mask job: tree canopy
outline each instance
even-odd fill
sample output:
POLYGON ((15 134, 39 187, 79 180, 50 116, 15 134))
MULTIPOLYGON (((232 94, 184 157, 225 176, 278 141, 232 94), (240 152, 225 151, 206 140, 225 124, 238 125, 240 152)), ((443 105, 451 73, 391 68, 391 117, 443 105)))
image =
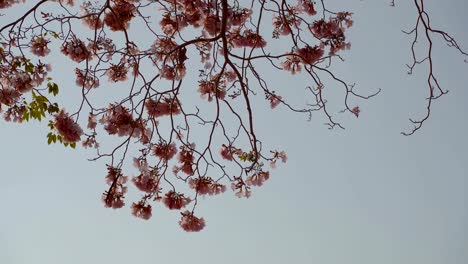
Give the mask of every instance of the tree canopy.
MULTIPOLYGON (((345 129, 335 116, 339 114, 359 117, 361 110, 358 102, 379 95, 380 88, 368 94, 360 93, 356 85, 336 74, 332 65, 344 62, 343 54, 352 48, 345 34, 353 27, 353 14, 345 10, 330 10, 325 1, 299 0, 286 1, 188 0, 110 0, 103 1, 47 0, 34 1, 0 0, 0 8, 5 13, 0 22, 0 108, 6 121, 19 122, 34 120, 45 121, 50 129, 46 139, 49 144, 58 143, 71 148, 82 147, 95 149, 94 161, 103 159, 107 162, 106 189, 102 195, 104 206, 116 209, 124 206, 129 178, 121 167, 132 161, 139 173, 129 179, 142 194, 140 200, 131 202, 132 214, 144 220, 152 216, 152 202, 162 202, 169 210, 181 210, 180 226, 187 231, 201 231, 206 221, 194 213, 200 197, 218 195, 231 188, 237 197, 250 197, 252 189, 263 185, 276 165, 287 161, 286 151, 263 145, 255 129, 256 112, 262 103, 275 111, 289 110, 312 120, 317 116, 323 117, 329 129, 345 129), (58 66, 58 56, 65 56, 74 70, 69 73, 80 92, 73 106, 61 102, 61 95, 66 93, 70 84, 56 82, 52 75, 58 66), (303 82, 303 87, 293 87, 307 99, 307 104, 291 103, 269 79, 268 75, 273 73, 303 82), (130 149, 137 150, 138 155, 128 155, 130 149)), ((433 58, 435 41, 444 42, 465 61, 467 54, 450 34, 432 26, 424 0, 414 0, 414 24, 411 31, 403 32, 413 40, 408 47, 412 55, 408 67, 410 75, 416 67, 424 68, 428 83, 420 85, 428 90, 424 115, 409 121, 413 126, 401 133, 408 136, 418 131, 429 117, 434 101, 448 92, 438 80, 433 58)))

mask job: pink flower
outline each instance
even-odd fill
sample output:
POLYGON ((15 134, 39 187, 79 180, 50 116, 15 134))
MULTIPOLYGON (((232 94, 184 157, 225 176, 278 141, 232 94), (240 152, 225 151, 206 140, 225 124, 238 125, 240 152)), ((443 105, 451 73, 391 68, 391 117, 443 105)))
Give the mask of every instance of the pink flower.
POLYGON ((215 182, 209 177, 200 177, 195 179, 191 178, 189 180, 189 187, 192 189, 196 190, 197 193, 201 195, 216 195, 225 192, 226 188, 224 185, 219 184, 215 182))
POLYGON ((270 107, 273 109, 277 107, 281 102, 282 97, 280 96, 278 96, 274 94, 271 94, 267 96, 267 97, 270 102, 270 107))
POLYGON ((36 55, 39 56, 45 56, 50 53, 50 49, 47 46, 50 41, 47 40, 41 36, 37 37, 36 37, 31 40, 31 52, 36 55))
POLYGON ((234 177, 234 181, 235 180, 231 185, 231 189, 236 192, 235 195, 239 198, 246 197, 244 198, 249 198, 251 195, 250 187, 245 184, 241 177, 234 177))
POLYGON ((91 59, 91 54, 85 44, 79 39, 75 36, 73 35, 71 40, 64 43, 64 44, 61 48, 61 52, 67 56, 74 61, 79 63, 87 59, 91 59))
POLYGON ((22 93, 25 93, 31 91, 33 87, 33 81, 29 75, 23 72, 15 72, 11 79, 9 81, 12 87, 13 87, 17 90, 22 93))
POLYGON ((153 147, 153 151, 154 155, 162 159, 167 161, 173 158, 177 152, 177 149, 175 143, 168 144, 160 142, 153 147))
POLYGON ((287 156, 285 151, 282 151, 278 153, 277 152, 277 156, 281 159, 283 163, 287 162, 287 156))
POLYGON ((159 179, 156 178, 149 175, 145 175, 141 174, 139 176, 135 177, 132 178, 132 181, 137 188, 141 191, 148 193, 153 193, 151 192, 159 191, 159 179))
POLYGON ((315 15, 317 13, 314 7, 314 1, 310 0, 299 0, 298 7, 299 5, 299 10, 302 12, 304 12, 311 16, 315 15))
POLYGON ((184 207, 192 201, 188 198, 184 197, 184 195, 180 193, 176 193, 176 192, 172 190, 168 192, 167 192, 163 198, 162 199, 165 206, 171 210, 178 210, 184 207))
POLYGON ((193 215, 194 214, 188 211, 186 211, 181 213, 182 216, 180 222, 179 220, 179 224, 182 228, 183 229, 188 232, 197 232, 202 230, 205 226, 205 222, 203 218, 198 218, 193 215))
POLYGON ((121 170, 112 166, 108 166, 107 171, 108 169, 108 173, 105 178, 107 184, 111 186, 110 190, 105 192, 102 197, 102 201, 103 201, 106 207, 115 209, 120 208, 124 206, 124 200, 123 202, 124 195, 127 191, 127 187, 123 186, 127 181, 128 177, 122 175, 121 170))
POLYGON ((127 79, 128 68, 126 67, 124 63, 120 64, 111 66, 106 72, 109 82, 115 82, 122 81, 126 81, 127 79))
POLYGON ((241 34, 238 32, 236 32, 230 36, 234 47, 236 48, 245 47, 257 48, 261 48, 265 47, 267 43, 263 38, 263 37, 255 33, 251 30, 246 30, 241 34))
POLYGON ((359 107, 360 106, 356 106, 350 111, 357 117, 359 117, 359 115, 361 111, 359 107))
POLYGON ((260 171, 260 172, 255 173, 247 178, 246 183, 247 185, 252 186, 259 186, 263 185, 264 182, 269 179, 269 172, 260 171))
POLYGON ((102 197, 102 200, 107 208, 111 208, 115 209, 122 208, 125 204, 123 200, 123 195, 118 194, 120 193, 115 193, 111 192, 113 193, 104 193, 102 197))
POLYGON ((133 203, 131 208, 132 210, 132 214, 136 217, 144 219, 144 220, 148 220, 152 215, 152 209, 151 205, 146 205, 142 202, 138 202, 140 203, 133 203))
POLYGON ((179 106, 179 101, 175 98, 161 98, 160 100, 156 101, 152 99, 148 99, 145 104, 146 110, 147 108, 148 115, 155 117, 157 117, 167 115, 176 115, 181 113, 179 106))
POLYGON ((281 64, 284 70, 290 71, 293 75, 298 72, 301 72, 302 66, 299 64, 301 61, 299 57, 290 55, 286 57, 286 61, 282 62, 281 64))
POLYGON ((225 98, 226 92, 225 88, 220 88, 216 86, 216 82, 214 80, 210 81, 206 81, 202 80, 203 81, 199 81, 199 87, 198 91, 200 94, 201 98, 206 99, 210 102, 216 97, 221 99, 221 100, 225 98))
POLYGON ((96 116, 90 113, 88 117, 88 123, 87 127, 90 129, 95 129, 97 125, 97 123, 96 116))
POLYGON ((212 36, 216 35, 221 29, 221 20, 218 16, 214 15, 208 15, 204 20, 204 30, 209 34, 212 36))
POLYGON ((224 160, 225 159, 231 161, 233 160, 233 154, 231 148, 232 147, 228 147, 224 144, 223 144, 221 149, 220 150, 220 154, 224 160))
POLYGON ((297 51, 297 53, 301 58, 302 62, 305 64, 314 64, 318 61, 320 60, 324 53, 323 49, 319 46, 309 47, 311 46, 307 46, 303 48, 302 48, 297 51))
POLYGON ((178 155, 178 159, 181 164, 181 166, 177 166, 174 168, 175 172, 182 171, 188 175, 190 175, 190 176, 194 174, 193 167, 192 165, 194 160, 193 153, 192 151, 185 149, 187 148, 182 148, 178 155))
POLYGON ((112 103, 108 108, 107 112, 100 121, 103 124, 105 124, 104 128, 110 135, 117 134, 120 136, 127 136, 140 137, 145 130, 142 123, 134 120, 131 114, 128 109, 120 105, 114 106, 112 103))
POLYGON ((57 130, 60 136, 61 136, 64 143, 74 143, 79 141, 80 137, 83 133, 82 129, 80 128, 78 124, 74 122, 64 110, 62 110, 57 114, 55 115, 55 119, 54 126, 57 130))
POLYGON ((76 81, 76 85, 80 87, 83 87, 87 89, 96 88, 99 86, 99 79, 94 76, 91 76, 91 74, 89 71, 85 70, 81 70, 77 68, 75 69, 76 81))
POLYGON ((126 1, 118 1, 114 1, 115 5, 112 7, 112 11, 107 12, 104 18, 104 22, 111 30, 116 31, 122 31, 128 29, 130 20, 134 17, 134 13, 136 9, 134 5, 131 4, 126 1))
POLYGON ((3 104, 9 106, 13 105, 14 103, 18 101, 21 95, 22 94, 18 91, 14 89, 4 87, 6 88, 0 89, 0 104, 3 104))

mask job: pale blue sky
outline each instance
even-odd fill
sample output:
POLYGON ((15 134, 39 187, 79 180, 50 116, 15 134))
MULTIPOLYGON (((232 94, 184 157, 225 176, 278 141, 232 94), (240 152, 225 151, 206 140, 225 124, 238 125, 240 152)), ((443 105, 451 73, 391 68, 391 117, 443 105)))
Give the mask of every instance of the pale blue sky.
MULTIPOLYGON (((350 30, 351 50, 345 54, 347 62, 336 66, 337 72, 345 79, 356 82, 363 93, 382 88, 381 95, 365 102, 359 102, 362 112, 358 120, 347 114, 340 117, 347 130, 328 130, 319 115, 309 122, 303 117, 280 108, 274 111, 259 107, 255 126, 265 143, 288 151, 289 161, 275 171, 263 187, 255 190, 249 200, 238 199, 230 192, 216 198, 203 200, 197 211, 208 223, 201 233, 186 233, 178 227, 179 212, 171 212, 159 205, 154 207, 153 218, 147 222, 132 217, 128 207, 115 211, 104 208, 99 196, 106 187, 104 181, 105 163, 85 161, 94 154, 83 149, 73 150, 45 144, 47 131, 43 124, 32 122, 19 125, 0 121, 0 164, 2 168, 0 190, 0 263, 10 264, 155 263, 249 263, 382 264, 463 264, 468 262, 468 145, 467 64, 452 50, 443 45, 436 44, 436 68, 442 85, 451 92, 436 102, 432 115, 420 132, 408 138, 398 133, 409 128, 408 118, 423 115, 425 90, 425 71, 421 68, 412 76, 407 76, 404 64, 410 62, 409 39, 400 32, 414 24, 414 10, 410 4, 397 2, 397 8, 388 7, 387 1, 353 1, 343 7, 355 13, 355 26, 350 30)), ((468 38, 466 32, 468 3, 463 0, 428 2, 433 24, 448 30, 468 50, 468 38)), ((296 79, 275 79, 271 80, 293 98, 303 85, 296 79)), ((57 76, 58 80, 70 84, 70 92, 62 90, 65 100, 72 100, 76 90, 72 81, 57 76)))

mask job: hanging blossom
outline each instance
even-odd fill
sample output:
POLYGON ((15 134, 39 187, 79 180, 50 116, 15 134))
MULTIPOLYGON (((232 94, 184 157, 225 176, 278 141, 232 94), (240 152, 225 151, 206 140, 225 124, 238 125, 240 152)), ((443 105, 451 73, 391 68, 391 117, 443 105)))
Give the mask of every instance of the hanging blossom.
POLYGON ((284 163, 286 163, 288 158, 287 159, 287 155, 285 151, 280 151, 282 152, 280 152, 276 151, 271 153, 274 153, 274 156, 271 162, 270 163, 270 167, 274 169, 276 168, 276 164, 277 160, 281 160, 284 163))
POLYGON ((215 80, 207 81, 201 80, 203 81, 199 81, 199 87, 198 91, 200 94, 201 98, 206 99, 210 102, 216 97, 222 100, 225 98, 226 92, 225 88, 224 87, 220 88, 218 82, 218 86, 215 80))
POLYGON ((246 30, 241 34, 238 30, 234 30, 233 34, 229 36, 232 43, 235 48, 247 47, 256 48, 261 48, 265 47, 267 43, 263 38, 263 37, 249 29, 247 30, 246 30))
POLYGON ((134 166, 140 171, 140 175, 132 178, 132 181, 137 188, 141 191, 148 193, 158 193, 160 189, 159 186, 159 182, 160 180, 158 170, 155 168, 149 168, 146 158, 139 158, 141 159, 134 158, 134 166))
POLYGON ((184 196, 184 194, 178 193, 172 190, 168 191, 162 199, 162 200, 166 207, 170 209, 171 210, 179 210, 187 205, 191 202, 191 199, 184 196))
POLYGON ((265 171, 260 171, 258 172, 257 172, 248 177, 247 176, 246 184, 252 186, 262 186, 265 181, 269 179, 269 173, 268 171, 264 172, 265 171))
POLYGON ((90 1, 85 1, 80 7, 80 9, 84 17, 82 20, 83 24, 90 28, 90 29, 94 30, 102 28, 103 24, 102 20, 98 19, 98 15, 95 13, 99 13, 99 12, 98 8, 94 7, 90 1))
POLYGON ((147 204, 147 205, 143 202, 139 202, 137 203, 133 203, 131 207, 132 213, 135 217, 141 218, 145 220, 147 220, 151 218, 152 214, 152 209, 151 205, 147 204))
POLYGON ((60 136, 61 136, 64 143, 74 143, 79 141, 81 136, 83 132, 79 125, 70 118, 68 114, 63 110, 62 110, 57 114, 55 115, 55 119, 54 126, 55 128, 58 132, 60 136))
POLYGON ((104 129, 111 135, 116 134, 119 136, 129 136, 138 137, 147 135, 148 133, 147 129, 144 129, 143 124, 134 120, 130 111, 126 108, 120 105, 114 106, 112 103, 105 114, 100 121, 104 125, 104 129))
POLYGON ((47 40, 41 36, 37 36, 39 37, 34 37, 31 41, 30 46, 31 44, 31 49, 30 47, 31 53, 32 53, 38 56, 45 56, 49 54, 50 52, 50 50, 47 45, 51 42, 48 40, 47 40))
POLYGON ((300 12, 304 12, 311 16, 316 15, 317 13, 314 6, 314 1, 310 0, 298 0, 298 4, 296 5, 296 9, 300 12))
POLYGON ((152 99, 148 99, 145 104, 145 106, 147 110, 149 116, 156 117, 167 115, 171 116, 176 115, 181 113, 179 106, 180 104, 177 98, 172 98, 166 97, 164 98, 159 99, 161 100, 156 101, 152 99))
POLYGON ((179 220, 179 224, 185 231, 190 232, 197 232, 202 230, 205 226, 205 222, 203 218, 199 218, 193 215, 193 213, 188 211, 186 211, 181 213, 182 216, 180 222, 179 220))
POLYGON ((98 88, 100 83, 98 78, 94 76, 91 76, 91 75, 88 70, 81 70, 77 68, 75 70, 76 80, 75 82, 77 86, 87 88, 85 89, 98 88))
POLYGON ((269 100, 271 109, 273 109, 275 108, 281 103, 282 97, 274 94, 267 94, 267 100, 269 100))
POLYGON ((223 144, 220 150, 220 154, 223 159, 231 161, 233 160, 233 155, 238 155, 242 153, 242 151, 241 150, 236 148, 232 146, 227 146, 224 144, 223 144))
POLYGON ((161 158, 163 160, 167 161, 171 159, 176 155, 177 151, 176 144, 174 143, 169 144, 161 142, 159 142, 159 143, 153 146, 153 154, 157 157, 161 158))
POLYGON ((7 82, 9 82, 11 86, 15 88, 17 90, 22 93, 25 93, 31 91, 34 85, 32 78, 27 74, 24 72, 15 72, 7 82))
POLYGON ((5 104, 3 105, 11 106, 12 105, 18 101, 21 95, 22 94, 18 91, 14 89, 10 88, 2 88, 4 89, 0 89, 0 104, 5 104))
POLYGON ((216 195, 225 192, 226 188, 225 186, 214 181, 213 180, 212 178, 208 177, 199 177, 194 179, 192 178, 189 179, 189 186, 190 188, 195 190, 198 194, 203 195, 216 195))
POLYGON ((235 192, 235 195, 239 198, 246 197, 244 198, 249 198, 251 195, 250 187, 247 185, 245 183, 242 179, 242 177, 234 177, 234 181, 231 185, 231 189, 235 192))
POLYGON ((185 147, 182 147, 181 150, 178 155, 178 159, 181 164, 180 166, 174 166, 173 172, 176 174, 180 171, 181 171, 190 176, 194 174, 193 165, 194 158, 193 153, 193 151, 189 150, 185 147))
POLYGON ((117 0, 119 1, 114 1, 114 5, 111 7, 111 11, 107 12, 104 18, 104 22, 111 30, 116 31, 123 31, 128 29, 131 20, 134 16, 136 9, 134 5, 122 0, 117 0))
POLYGON ((91 53, 86 46, 83 41, 80 40, 80 39, 73 35, 71 39, 62 45, 61 50, 62 53, 67 56, 74 61, 78 63, 79 63, 87 59, 91 59, 91 53))
POLYGON ((123 200, 124 196, 127 191, 127 187, 123 185, 127 182, 128 177, 122 175, 120 169, 108 165, 108 173, 105 179, 106 179, 107 184, 111 186, 110 190, 105 192, 102 197, 102 201, 103 201, 106 207, 116 209, 123 207, 125 204, 123 200))
POLYGON ((125 63, 120 63, 122 64, 113 65, 112 64, 106 72, 109 82, 113 82, 126 81, 127 79, 128 68, 125 63))

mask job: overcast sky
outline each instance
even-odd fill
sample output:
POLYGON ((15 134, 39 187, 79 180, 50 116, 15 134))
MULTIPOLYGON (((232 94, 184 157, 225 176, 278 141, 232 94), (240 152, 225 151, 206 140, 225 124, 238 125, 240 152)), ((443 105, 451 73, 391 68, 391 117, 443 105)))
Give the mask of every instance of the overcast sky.
MULTIPOLYGON (((397 7, 391 9, 386 1, 351 1, 341 8, 354 12, 355 25, 348 33, 353 48, 344 54, 347 63, 336 65, 336 72, 345 79, 355 83, 364 94, 383 88, 380 95, 366 102, 359 101, 362 112, 358 120, 349 114, 340 117, 347 130, 328 130, 319 115, 308 123, 306 118, 279 108, 274 111, 258 110, 256 127, 264 142, 287 151, 290 160, 276 170, 262 188, 255 189, 250 199, 237 199, 230 191, 218 197, 205 199, 197 209, 207 222, 206 228, 200 233, 185 233, 178 225, 179 213, 166 210, 160 205, 154 206, 152 219, 145 221, 131 216, 129 207, 114 211, 103 207, 100 196, 104 189, 105 161, 87 162, 93 153, 84 149, 70 150, 57 145, 47 146, 45 125, 34 122, 19 124, 0 122, 0 209, 0 263, 4 264, 163 263, 181 264, 186 263, 232 263, 399 264, 462 264, 468 262, 468 142, 467 65, 455 51, 442 44, 435 45, 436 70, 441 84, 451 92, 435 103, 431 117, 420 131, 411 137, 402 136, 399 132, 412 128, 407 118, 420 116, 424 113, 426 90, 424 68, 419 68, 414 76, 407 75, 405 65, 410 59, 410 39, 400 32, 415 23, 414 6, 397 0, 397 7)), ((468 3, 464 0, 427 2, 433 25, 447 30, 468 50, 468 36, 466 32, 468 3)), ((270 76, 275 85, 288 87, 281 92, 294 96, 303 84, 294 79, 276 79, 270 76)), ((55 76, 59 82, 75 87, 72 79, 55 76)), ((7 19, 0 16, 0 26, 7 19)))

